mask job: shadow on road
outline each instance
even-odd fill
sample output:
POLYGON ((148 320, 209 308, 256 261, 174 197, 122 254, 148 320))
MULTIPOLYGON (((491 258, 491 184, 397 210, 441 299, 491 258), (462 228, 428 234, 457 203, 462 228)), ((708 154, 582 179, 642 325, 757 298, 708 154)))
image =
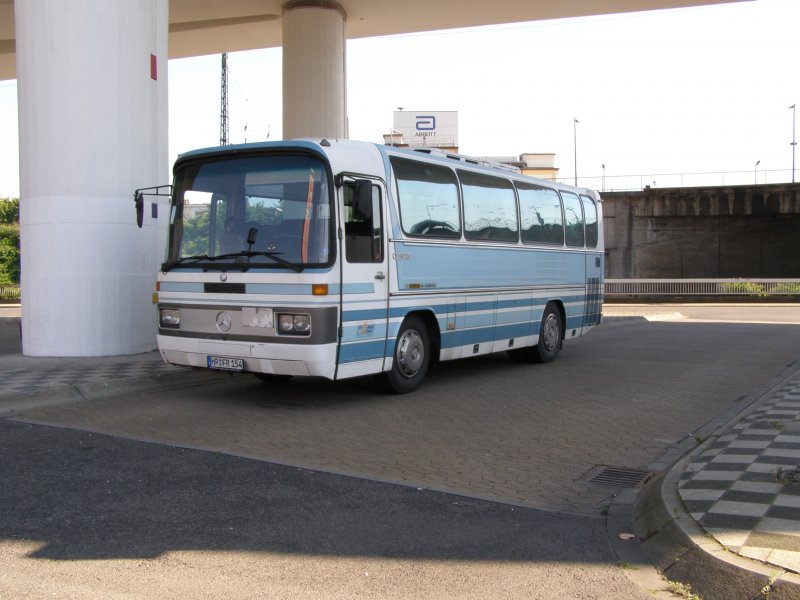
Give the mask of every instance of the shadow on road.
POLYGON ((579 518, 571 536, 565 533, 559 516, 423 490, 350 478, 211 453, 153 445, 84 432, 4 421, 0 423, 0 480, 14 483, 0 490, 0 538, 7 540, 37 540, 44 544, 32 557, 59 560, 154 557, 171 550, 249 551, 322 555, 493 561, 612 561, 611 555, 596 556, 596 549, 603 545, 604 527, 601 519, 579 518))

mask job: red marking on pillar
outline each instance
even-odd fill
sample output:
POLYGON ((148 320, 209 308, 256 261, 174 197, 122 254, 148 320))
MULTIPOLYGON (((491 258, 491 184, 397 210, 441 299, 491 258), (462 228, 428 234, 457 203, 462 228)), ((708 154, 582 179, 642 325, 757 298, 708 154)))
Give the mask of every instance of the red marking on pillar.
POLYGON ((150 75, 152 80, 157 81, 157 58, 155 54, 150 54, 150 75))

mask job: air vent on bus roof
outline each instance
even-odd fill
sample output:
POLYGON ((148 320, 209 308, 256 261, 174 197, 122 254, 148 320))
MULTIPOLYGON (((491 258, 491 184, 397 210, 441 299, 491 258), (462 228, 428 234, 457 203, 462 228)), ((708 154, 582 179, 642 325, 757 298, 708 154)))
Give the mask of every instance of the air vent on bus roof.
POLYGON ((457 161, 478 166, 483 166, 496 169, 514 173, 521 173, 521 169, 515 165, 479 159, 459 154, 452 153, 448 153, 438 148, 414 148, 414 151, 431 155, 435 155, 457 161))

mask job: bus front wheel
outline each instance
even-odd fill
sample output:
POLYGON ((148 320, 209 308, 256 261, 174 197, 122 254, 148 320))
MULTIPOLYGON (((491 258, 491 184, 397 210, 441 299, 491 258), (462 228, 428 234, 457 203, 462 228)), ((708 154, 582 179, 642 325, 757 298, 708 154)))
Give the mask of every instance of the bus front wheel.
POLYGON ((430 345, 428 331, 422 319, 415 315, 411 315, 404 320, 399 331, 394 350, 392 368, 383 374, 387 389, 391 392, 401 394, 413 391, 421 384, 425 377, 430 363, 430 345))

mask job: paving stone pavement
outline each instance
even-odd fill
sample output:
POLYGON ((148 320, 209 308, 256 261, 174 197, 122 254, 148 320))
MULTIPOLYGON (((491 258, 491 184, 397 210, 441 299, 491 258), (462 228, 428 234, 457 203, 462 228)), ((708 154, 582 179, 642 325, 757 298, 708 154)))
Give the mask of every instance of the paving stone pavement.
POLYGON ((56 369, 48 368, 38 369, 22 368, 3 370, 0 385, 0 396, 7 395, 27 394, 59 388, 135 378, 149 377, 155 375, 177 372, 178 367, 164 363, 156 353, 154 356, 135 360, 129 363, 101 364, 94 366, 86 365, 77 370, 73 368, 65 369, 56 369))

